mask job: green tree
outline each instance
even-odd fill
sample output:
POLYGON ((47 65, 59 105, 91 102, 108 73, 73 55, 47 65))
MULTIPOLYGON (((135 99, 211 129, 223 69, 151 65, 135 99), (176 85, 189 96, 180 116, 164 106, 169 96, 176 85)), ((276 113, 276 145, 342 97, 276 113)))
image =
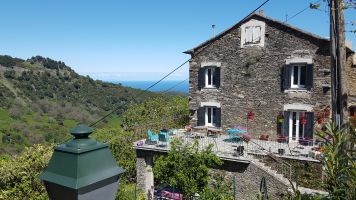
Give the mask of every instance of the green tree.
POLYGON ((172 97, 161 97, 151 98, 140 104, 134 105, 128 110, 124 113, 122 122, 124 129, 131 131, 139 132, 143 130, 153 129, 157 131, 163 128, 173 128, 182 127, 189 122, 188 99, 185 97, 177 96, 172 97))
POLYGON ((93 136, 96 140, 108 143, 109 147, 119 166, 123 167, 125 169, 125 173, 121 178, 122 181, 130 182, 134 182, 136 177, 136 154, 133 148, 133 142, 138 140, 137 136, 135 136, 132 132, 128 132, 122 131, 118 129, 112 128, 108 128, 106 129, 101 129, 96 131, 93 136))
POLYGON ((356 137, 354 128, 338 128, 331 124, 326 124, 326 131, 319 131, 318 134, 320 137, 324 139, 323 144, 324 144, 323 163, 325 176, 325 180, 323 186, 326 191, 328 191, 332 199, 340 200, 343 199, 356 199, 356 172, 355 151, 355 141, 356 137))
POLYGON ((203 191, 207 190, 210 176, 209 173, 209 168, 223 164, 217 155, 212 152, 212 145, 202 150, 200 150, 197 142, 191 145, 186 145, 177 140, 173 140, 171 144, 171 148, 167 156, 161 156, 155 159, 155 164, 153 168, 154 175, 156 180, 161 184, 166 184, 176 188, 189 198, 193 197, 197 193, 203 193, 203 191))

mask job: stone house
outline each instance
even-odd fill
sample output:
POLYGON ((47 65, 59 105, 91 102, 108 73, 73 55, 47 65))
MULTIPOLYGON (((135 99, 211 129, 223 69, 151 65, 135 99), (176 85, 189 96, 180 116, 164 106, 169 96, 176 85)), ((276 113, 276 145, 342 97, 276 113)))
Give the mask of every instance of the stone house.
MULTIPOLYGON (((189 70, 189 106, 192 119, 190 123, 194 126, 208 126, 224 128, 239 126, 247 127, 251 136, 256 138, 262 134, 268 134, 272 138, 281 135, 288 136, 290 141, 300 138, 313 138, 313 132, 315 124, 329 114, 329 109, 331 105, 330 40, 302 30, 287 24, 267 17, 260 13, 255 13, 244 20, 239 22, 223 32, 192 49, 184 52, 191 55, 189 70)), ((355 105, 356 84, 351 81, 355 79, 356 69, 353 60, 354 52, 347 47, 347 75, 342 78, 346 81, 347 95, 354 97, 348 99, 350 105, 355 105)), ((355 113, 352 106, 350 112, 355 113)))

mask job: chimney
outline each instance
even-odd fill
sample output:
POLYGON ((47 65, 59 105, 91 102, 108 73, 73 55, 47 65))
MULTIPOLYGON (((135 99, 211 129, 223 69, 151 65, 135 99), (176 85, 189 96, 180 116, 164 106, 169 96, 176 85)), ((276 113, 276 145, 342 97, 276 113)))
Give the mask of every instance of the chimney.
POLYGON ((265 16, 265 14, 264 10, 259 10, 258 13, 260 15, 265 16))

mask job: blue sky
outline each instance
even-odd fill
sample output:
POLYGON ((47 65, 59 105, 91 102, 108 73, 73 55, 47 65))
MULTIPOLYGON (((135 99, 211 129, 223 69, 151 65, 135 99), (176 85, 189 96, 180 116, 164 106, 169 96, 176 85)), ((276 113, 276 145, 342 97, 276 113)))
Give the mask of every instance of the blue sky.
MULTIPOLYGON (((0 54, 5 54, 26 59, 32 56, 40 55, 63 61, 79 73, 84 75, 88 74, 98 79, 125 80, 156 80, 186 60, 190 57, 182 52, 199 44, 212 36, 211 24, 215 24, 217 33, 235 24, 265 0, 160 0, 74 0, 47 1, 43 0, 2 0, 0 10, 1 25, 0 34, 0 54)), ((329 18, 327 13, 323 11, 327 8, 321 0, 321 10, 308 10, 289 21, 290 24, 325 37, 329 37, 329 18)), ((285 20, 286 13, 290 16, 309 6, 309 2, 317 2, 308 0, 271 0, 262 8, 266 15, 279 20, 285 20)), ((345 15, 347 26, 346 30, 356 29, 350 22, 356 19, 356 9, 349 9, 345 15)), ((184 80, 188 75, 188 67, 185 66, 172 76, 170 80, 184 80)), ((347 40, 351 40, 355 50, 356 42, 356 34, 347 33, 347 40)))

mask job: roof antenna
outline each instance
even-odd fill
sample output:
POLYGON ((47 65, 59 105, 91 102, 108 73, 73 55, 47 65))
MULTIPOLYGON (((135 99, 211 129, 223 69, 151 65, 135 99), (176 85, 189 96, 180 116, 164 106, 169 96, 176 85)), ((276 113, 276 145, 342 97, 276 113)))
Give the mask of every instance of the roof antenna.
POLYGON ((215 37, 215 24, 212 25, 213 37, 215 37))

